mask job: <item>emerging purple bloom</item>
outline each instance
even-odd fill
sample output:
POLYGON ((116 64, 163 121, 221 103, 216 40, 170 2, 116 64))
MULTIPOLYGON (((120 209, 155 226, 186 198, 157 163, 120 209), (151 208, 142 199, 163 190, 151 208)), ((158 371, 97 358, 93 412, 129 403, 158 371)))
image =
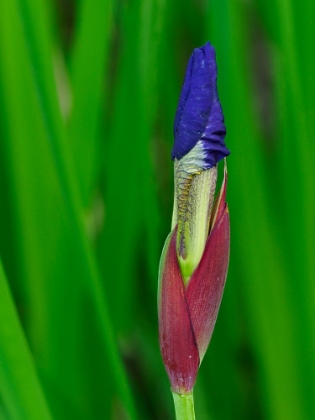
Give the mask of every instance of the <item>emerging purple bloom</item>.
POLYGON ((227 275, 230 243, 230 224, 228 207, 226 202, 227 168, 225 159, 222 187, 215 200, 218 167, 217 162, 229 154, 223 140, 226 133, 222 111, 218 96, 216 83, 217 71, 214 48, 208 43, 203 47, 194 50, 189 62, 174 124, 174 132, 175 140, 172 155, 174 161, 174 204, 172 224, 172 230, 165 243, 160 263, 158 297, 159 331, 160 346, 164 364, 170 380, 174 397, 175 405, 179 395, 192 395, 199 367, 209 344, 217 317, 227 275))
POLYGON ((173 392, 180 394, 186 394, 191 392, 195 383, 199 367, 206 351, 214 329, 224 289, 228 269, 230 238, 230 227, 228 207, 226 203, 226 190, 227 176, 225 172, 223 183, 212 212, 209 233, 202 258, 191 277, 187 285, 184 284, 176 252, 176 243, 177 225, 167 239, 162 254, 160 265, 158 299, 159 327, 159 336, 162 355, 164 362, 172 387, 173 392))
POLYGON ((208 169, 215 166, 218 161, 229 155, 229 151, 225 146, 224 141, 226 130, 221 105, 218 97, 217 84, 217 68, 214 47, 208 42, 202 47, 196 48, 190 58, 187 68, 185 78, 180 97, 174 124, 174 144, 172 152, 172 159, 180 159, 184 156, 196 146, 199 141, 202 151, 203 169, 208 169))

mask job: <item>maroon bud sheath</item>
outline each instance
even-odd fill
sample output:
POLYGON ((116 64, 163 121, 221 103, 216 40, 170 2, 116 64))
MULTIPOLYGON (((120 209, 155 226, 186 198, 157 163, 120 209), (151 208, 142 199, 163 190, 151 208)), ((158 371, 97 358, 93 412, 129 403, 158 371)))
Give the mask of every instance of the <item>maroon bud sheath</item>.
POLYGON ((176 249, 176 227, 166 241, 162 256, 160 268, 160 275, 158 301, 159 329, 159 335, 161 351, 163 359, 171 384, 173 391, 179 394, 183 394, 191 392, 196 379, 199 363, 199 354, 193 331, 186 299, 184 285, 178 263, 176 249))
POLYGON ((230 235, 229 215, 228 208, 225 202, 226 190, 226 175, 221 190, 218 196, 212 213, 211 228, 201 260, 192 275, 186 288, 180 270, 176 250, 177 227, 173 230, 167 239, 163 251, 160 265, 158 301, 160 346, 164 363, 174 392, 181 394, 190 393, 195 383, 199 365, 207 349, 212 335, 223 293, 227 273, 229 257, 230 235))

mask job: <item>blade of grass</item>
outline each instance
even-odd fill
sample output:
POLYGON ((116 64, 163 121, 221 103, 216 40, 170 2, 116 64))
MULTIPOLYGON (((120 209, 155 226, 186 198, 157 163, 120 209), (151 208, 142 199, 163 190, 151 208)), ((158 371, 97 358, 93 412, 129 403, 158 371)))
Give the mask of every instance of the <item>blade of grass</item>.
POLYGON ((85 207, 89 203, 91 193, 95 187, 95 178, 100 164, 98 134, 102 98, 108 58, 109 43, 111 36, 112 22, 112 0, 98 0, 93 2, 87 1, 80 2, 78 7, 75 38, 70 60, 70 76, 72 84, 72 93, 73 105, 70 117, 69 128, 73 156, 82 197, 85 207))
POLYGON ((3 269, 1 261, 0 262, 0 343, 0 374, 1 378, 0 385, 0 391, 2 400, 4 404, 4 410, 8 418, 19 420, 27 418, 31 420, 49 420, 51 417, 41 385, 38 379, 36 369, 26 340, 17 313, 3 269))
MULTIPOLYGON (((132 402, 120 361, 111 336, 109 320, 100 280, 91 251, 83 231, 75 185, 65 144, 59 109, 51 105, 49 95, 43 86, 45 78, 42 74, 37 77, 37 73, 42 71, 42 53, 49 63, 50 48, 43 47, 41 41, 37 42, 41 37, 37 25, 40 20, 36 14, 36 10, 40 10, 40 2, 37 9, 26 3, 21 4, 14 2, 2 2, 2 14, 3 28, 1 42, 5 56, 3 70, 3 84, 7 106, 9 139, 6 145, 8 157, 11 162, 13 184, 20 187, 16 190, 16 207, 21 230, 34 228, 33 224, 38 213, 39 197, 43 197, 42 193, 50 191, 49 183, 39 189, 37 197, 29 200, 27 196, 28 207, 21 206, 21 200, 25 199, 24 180, 25 174, 22 169, 34 172, 28 181, 37 175, 44 185, 47 179, 43 177, 45 165, 41 166, 43 154, 51 169, 53 177, 57 166, 57 180, 54 178, 54 188, 60 188, 62 198, 57 202, 66 204, 66 224, 70 223, 71 237, 76 244, 74 251, 80 256, 77 260, 82 264, 80 277, 85 287, 80 290, 89 289, 96 308, 97 320, 101 329, 101 339, 105 349, 104 361, 110 367, 114 382, 125 406, 133 414, 132 402), (40 159, 18 161, 18 157, 27 156, 27 149, 34 154, 39 153, 40 159), (30 143, 28 121, 32 121, 37 145, 30 143), (24 63, 23 76, 20 67, 20 59, 24 63), (21 155, 22 148, 26 148, 26 152, 21 155), (16 40, 16 48, 11 47, 16 40), (37 210, 34 212, 35 199, 37 210), (14 27, 14 36, 10 35, 14 27), (27 42, 23 39, 26 33, 27 42), (8 43, 6 37, 11 37, 8 43), (25 223, 28 218, 28 228, 25 223), (24 34, 20 31, 22 26, 24 34)), ((39 240, 37 249, 22 244, 22 250, 33 250, 33 266, 30 258, 24 261, 25 277, 32 278, 35 267, 45 271, 45 265, 37 260, 41 240, 39 240)), ((53 339, 54 335, 49 335, 51 348, 47 347, 51 354, 56 353, 58 359, 64 351, 62 341, 53 339)), ((31 299, 36 298, 38 312, 45 311, 44 289, 41 294, 32 293, 31 299)), ((61 387, 68 387, 57 374, 58 364, 51 372, 61 387)), ((35 342, 42 339, 34 323, 32 325, 35 342)), ((47 316, 61 316, 58 310, 46 311, 47 316)), ((22 237, 27 241, 31 240, 37 230, 22 237)), ((58 308, 58 288, 56 288, 54 308, 58 308)), ((58 332, 59 323, 55 320, 52 327, 54 332, 58 332)), ((71 294, 71 284, 62 299, 71 294)), ((80 362, 70 359, 69 365, 80 362)), ((54 86, 53 80, 48 78, 50 86, 54 86)), ((37 273, 39 280, 44 278, 41 273, 37 273)), ((76 279, 69 277, 74 286, 76 279)), ((50 252, 45 254, 50 260, 50 252)), ((75 392, 70 387, 67 391, 75 392)), ((45 30, 42 35, 47 38, 45 30)), ((51 260, 46 267, 50 268, 51 260)), ((45 326, 45 318, 41 321, 45 326)), ((75 323, 76 318, 71 318, 75 323)), ((43 327, 39 331, 44 332, 43 327)), ((39 282, 40 290, 42 286, 39 282)))
POLYGON ((292 304, 289 286, 290 273, 286 268, 286 257, 281 246, 281 241, 276 235, 279 231, 276 226, 271 197, 268 192, 263 159, 263 150, 259 144, 259 138, 251 105, 252 100, 249 94, 248 58, 244 52, 249 50, 245 40, 250 39, 245 33, 244 10, 237 1, 232 3, 225 2, 227 13, 224 23, 216 21, 216 7, 213 8, 212 22, 217 40, 224 40, 223 50, 225 51, 219 68, 223 68, 227 79, 219 81, 227 125, 230 134, 230 143, 233 154, 230 161, 230 177, 235 179, 230 184, 230 206, 235 212, 231 211, 232 238, 234 229, 234 246, 231 251, 231 272, 236 265, 241 269, 243 293, 246 301, 252 333, 251 337, 260 367, 260 378, 265 400, 265 415, 271 418, 304 418, 305 414, 302 394, 299 385, 299 361, 294 332, 298 326, 292 315, 296 310, 292 304), (257 238, 259 238, 259 253, 257 247, 257 238), (248 245, 244 248, 244 239, 248 245))
MULTIPOLYGON (((304 53, 311 50, 314 45, 313 24, 310 20, 310 15, 315 6, 307 1, 302 9, 297 13, 294 3, 285 1, 284 3, 277 3, 278 23, 278 44, 279 50, 275 60, 277 66, 276 79, 277 84, 278 114, 281 118, 279 130, 282 140, 279 152, 279 160, 282 170, 283 182, 288 214, 286 229, 290 226, 290 240, 289 245, 290 265, 292 276, 292 302, 296 310, 296 317, 298 326, 296 332, 296 346, 300 360, 304 361, 299 366, 300 387, 302 391, 305 416, 310 418, 315 415, 313 400, 310 390, 315 385, 315 369, 312 362, 312 355, 315 350, 315 333, 313 319, 315 315, 315 309, 311 297, 315 295, 315 288, 313 279, 315 274, 315 264, 313 256, 313 250, 315 245, 314 236, 310 233, 315 229, 314 220, 315 196, 313 186, 315 181, 312 158, 314 151, 314 145, 312 141, 314 134, 314 125, 312 117, 314 110, 314 99, 310 92, 314 86, 314 82, 312 74, 313 65, 304 53), (295 199, 292 204, 292 188, 295 194, 295 199), (292 171, 292 161, 296 170, 292 171)), ((283 243, 288 242, 287 234, 283 239, 283 243)))
POLYGON ((164 2, 148 1, 136 1, 127 7, 123 15, 123 38, 121 44, 121 54, 113 108, 112 131, 110 141, 106 150, 107 155, 104 167, 106 220, 100 247, 102 268, 112 280, 107 285, 109 294, 113 297, 110 303, 118 331, 127 332, 133 325, 137 288, 149 288, 152 297, 155 301, 156 279, 159 252, 158 241, 159 218, 158 218, 153 171, 151 138, 155 120, 156 96, 157 59, 159 52, 161 31, 163 27, 164 9, 164 2), (116 247, 108 238, 119 238, 116 247), (137 253, 140 248, 141 260, 139 265, 137 253), (136 270, 141 263, 140 277, 136 270))
MULTIPOLYGON (((315 294, 314 281, 315 270, 313 254, 314 244, 314 237, 311 233, 314 229, 314 196, 313 185, 315 181, 312 160, 314 152, 314 145, 311 139, 314 137, 315 128, 312 116, 315 108, 314 97, 312 93, 314 86, 314 62, 308 58, 315 45, 312 18, 315 3, 306 1, 301 8, 293 2, 276 3, 273 14, 277 22, 274 33, 275 93, 277 108, 279 145, 277 151, 277 163, 280 169, 281 186, 283 201, 284 214, 279 217, 279 224, 282 228, 282 245, 288 256, 287 264, 290 268, 291 300, 294 308, 297 327, 295 333, 295 345, 299 360, 304 362, 299 363, 299 382, 305 410, 305 417, 314 417, 314 407, 311 391, 315 382, 315 370, 311 359, 315 349, 314 332, 314 325, 312 321, 315 315, 314 306, 311 297, 315 294), (292 191, 295 197, 292 201, 292 191)), ((265 19, 270 19, 268 12, 265 19)))

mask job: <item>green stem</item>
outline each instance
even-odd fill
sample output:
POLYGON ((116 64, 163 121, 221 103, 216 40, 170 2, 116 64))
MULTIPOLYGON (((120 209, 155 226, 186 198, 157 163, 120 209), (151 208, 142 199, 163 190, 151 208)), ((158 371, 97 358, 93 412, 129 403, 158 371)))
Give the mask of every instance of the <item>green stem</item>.
POLYGON ((195 420, 194 403, 193 397, 193 393, 187 394, 178 394, 174 392, 172 392, 174 401, 176 416, 176 420, 195 420))

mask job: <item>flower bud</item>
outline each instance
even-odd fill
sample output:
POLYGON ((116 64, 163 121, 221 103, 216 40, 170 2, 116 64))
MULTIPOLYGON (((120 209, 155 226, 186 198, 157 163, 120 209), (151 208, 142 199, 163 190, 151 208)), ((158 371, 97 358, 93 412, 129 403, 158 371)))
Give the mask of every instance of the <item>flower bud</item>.
POLYGON ((214 48, 208 43, 203 47, 195 49, 189 61, 174 123, 174 135, 175 139, 172 154, 174 160, 175 192, 172 231, 165 242, 160 264, 158 298, 159 330, 160 345, 164 363, 174 392, 181 394, 187 394, 191 392, 195 382, 199 366, 208 346, 214 327, 223 293, 228 268, 230 236, 229 223, 229 215, 226 200, 227 171, 225 162, 223 183, 215 203, 214 199, 217 177, 217 162, 227 156, 229 152, 224 143, 225 132, 224 120, 216 86, 217 71, 214 48))

